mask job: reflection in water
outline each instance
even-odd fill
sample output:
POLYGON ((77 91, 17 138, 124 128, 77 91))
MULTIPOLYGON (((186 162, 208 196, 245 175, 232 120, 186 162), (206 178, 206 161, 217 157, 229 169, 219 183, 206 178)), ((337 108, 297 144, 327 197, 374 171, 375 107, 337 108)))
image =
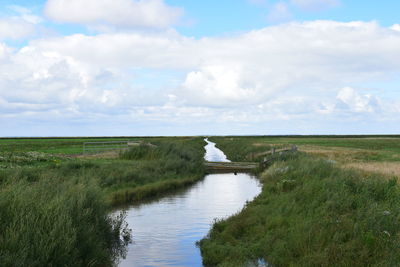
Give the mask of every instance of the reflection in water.
POLYGON ((230 162, 230 160, 228 160, 225 154, 219 149, 215 147, 216 144, 212 142, 208 141, 207 137, 205 140, 207 143, 207 145, 205 147, 206 152, 205 157, 204 157, 206 161, 225 162, 230 162))
MULTIPOLYGON (((201 239, 207 234, 214 219, 224 218, 237 212, 242 208, 246 201, 253 199, 261 190, 259 181, 247 174, 212 174, 206 176, 204 180, 186 191, 153 203, 134 206, 127 210, 127 221, 133 231, 133 243, 129 245, 126 259, 122 260, 118 266, 201 266, 201 257, 200 252, 195 243, 201 239)), ((227 160, 222 151, 216 152, 215 143, 208 142, 205 158, 215 160, 227 160), (222 155, 219 159, 211 155, 222 155)))

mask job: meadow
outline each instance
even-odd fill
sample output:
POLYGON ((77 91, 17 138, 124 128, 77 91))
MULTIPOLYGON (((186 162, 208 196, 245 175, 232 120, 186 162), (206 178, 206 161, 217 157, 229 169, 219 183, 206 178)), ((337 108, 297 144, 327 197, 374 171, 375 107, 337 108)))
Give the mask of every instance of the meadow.
POLYGON ((261 160, 264 156, 262 152, 271 148, 292 144, 298 145, 300 153, 281 155, 270 167, 258 174, 263 186, 262 193, 253 201, 247 204, 241 212, 227 219, 216 222, 208 236, 199 243, 205 266, 252 266, 260 263, 275 266, 397 266, 400 259, 400 209, 400 190, 397 173, 375 167, 369 168, 365 166, 383 166, 388 163, 397 166, 399 162, 400 142, 399 137, 328 137, 216 137, 211 139, 233 160, 261 160))
POLYGON ((390 135, 392 136, 282 136, 264 137, 260 136, 254 137, 213 137, 212 139, 228 156, 232 161, 260 160, 262 156, 257 156, 268 150, 272 147, 283 147, 289 144, 294 144, 298 146, 299 150, 315 157, 328 159, 337 162, 341 167, 362 170, 390 175, 400 176, 400 136, 390 135))
POLYGON ((130 234, 124 223, 124 212, 110 217, 110 211, 116 206, 159 196, 166 193, 189 185, 203 178, 204 174, 203 160, 204 150, 204 141, 200 138, 141 138, 142 144, 120 152, 110 152, 82 155, 82 141, 110 141, 110 139, 71 139, 0 139, 0 261, 2 266, 109 266, 124 253, 124 248, 129 240, 130 234))

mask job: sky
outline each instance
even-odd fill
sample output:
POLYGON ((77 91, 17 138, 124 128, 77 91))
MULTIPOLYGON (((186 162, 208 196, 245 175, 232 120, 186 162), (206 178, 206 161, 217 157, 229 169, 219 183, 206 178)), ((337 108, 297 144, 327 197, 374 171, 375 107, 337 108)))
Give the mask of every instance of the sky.
POLYGON ((0 137, 29 136, 114 136, 251 135, 334 134, 400 134, 400 1, 322 0, 223 0, 215 1, 155 0, 1 0, 0 11, 0 137))

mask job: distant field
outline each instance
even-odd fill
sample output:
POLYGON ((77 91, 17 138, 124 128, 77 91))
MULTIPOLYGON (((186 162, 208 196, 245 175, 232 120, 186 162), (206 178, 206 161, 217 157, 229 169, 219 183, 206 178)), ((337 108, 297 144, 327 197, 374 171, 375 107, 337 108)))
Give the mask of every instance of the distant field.
POLYGON ((303 146, 337 147, 350 148, 362 149, 386 152, 393 152, 400 153, 400 136, 360 136, 346 137, 348 136, 327 137, 323 136, 319 137, 312 136, 308 137, 307 136, 301 137, 270 137, 266 136, 264 137, 215 137, 214 140, 226 140, 230 141, 234 140, 247 143, 250 143, 255 146, 260 145, 287 144, 295 144, 301 146, 303 146))
MULTIPOLYGON (((235 141, 256 146, 267 146, 277 144, 295 144, 302 147, 308 147, 312 146, 333 148, 338 147, 371 150, 378 152, 390 153, 391 152, 400 153, 400 135, 371 135, 369 136, 278 136, 234 137, 214 137, 214 140, 224 140, 235 141)), ((35 151, 49 153, 78 153, 82 152, 82 146, 84 142, 120 141, 125 141, 130 140, 134 141, 147 140, 156 140, 170 138, 174 137, 93 137, 47 138, 0 138, 0 151, 12 152, 20 152, 35 151)), ((400 159, 395 157, 395 161, 400 159)))
POLYGON ((75 138, 0 138, 0 152, 23 152, 34 151, 46 153, 61 154, 77 154, 82 153, 82 147, 84 142, 92 142, 115 141, 128 141, 126 140, 138 141, 148 139, 154 139, 156 138, 118 137, 90 137, 84 138, 79 137, 75 138))
POLYGON ((229 158, 235 161, 252 160, 251 155, 263 152, 273 147, 277 147, 288 144, 294 144, 298 146, 299 150, 314 156, 325 158, 336 161, 346 168, 353 168, 393 175, 400 177, 400 136, 388 135, 390 136, 298 136, 294 137, 288 136, 280 137, 276 136, 272 137, 268 136, 246 137, 216 137, 212 138, 222 150, 226 152, 229 158))

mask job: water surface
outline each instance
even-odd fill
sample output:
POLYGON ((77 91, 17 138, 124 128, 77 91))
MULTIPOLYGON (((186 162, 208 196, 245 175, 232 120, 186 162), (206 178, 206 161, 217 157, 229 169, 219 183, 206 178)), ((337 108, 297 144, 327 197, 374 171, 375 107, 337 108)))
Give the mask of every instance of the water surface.
MULTIPOLYGON (((127 221, 133 232, 133 243, 129 245, 127 257, 120 261, 119 265, 124 267, 133 266, 202 266, 200 252, 195 243, 207 235, 214 220, 228 217, 239 211, 247 201, 251 200, 262 191, 257 179, 247 174, 211 174, 206 176, 204 180, 196 184, 187 190, 154 202, 130 207, 127 211, 127 221)), ((228 161, 223 152, 215 147, 215 144, 207 140, 205 159, 211 161, 228 161)))

